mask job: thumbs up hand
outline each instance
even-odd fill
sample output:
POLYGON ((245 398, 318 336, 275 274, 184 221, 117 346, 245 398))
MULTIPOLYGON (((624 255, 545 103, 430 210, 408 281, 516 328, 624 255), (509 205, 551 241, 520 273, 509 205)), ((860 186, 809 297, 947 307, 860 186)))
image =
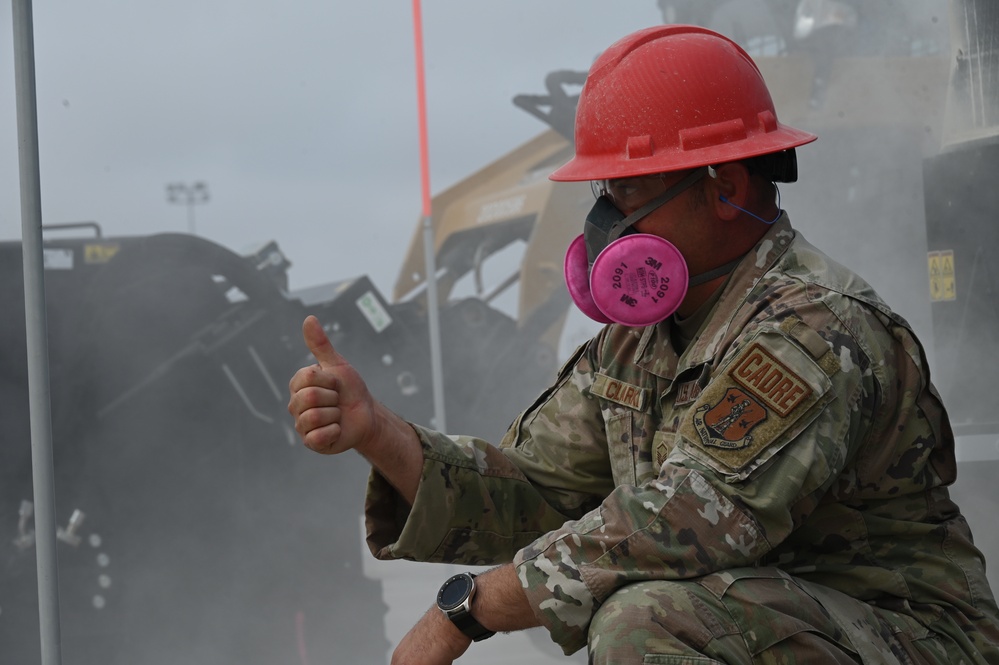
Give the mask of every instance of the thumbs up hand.
POLYGON ((303 338, 318 363, 297 371, 289 383, 291 397, 288 407, 289 412, 295 419, 295 428, 306 447, 323 454, 337 454, 356 447, 376 436, 376 404, 359 373, 334 349, 317 318, 310 315, 303 322, 303 338))

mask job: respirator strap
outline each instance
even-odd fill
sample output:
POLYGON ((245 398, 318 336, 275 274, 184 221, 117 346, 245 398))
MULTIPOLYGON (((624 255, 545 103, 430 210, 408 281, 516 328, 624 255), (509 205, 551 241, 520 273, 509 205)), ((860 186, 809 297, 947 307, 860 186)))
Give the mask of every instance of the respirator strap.
POLYGON ((698 168, 681 180, 653 199, 622 219, 614 223, 608 233, 608 242, 612 242, 622 236, 629 228, 640 220, 678 195, 704 177, 707 172, 706 168, 698 168))
POLYGON ((706 283, 725 275, 729 274, 742 260, 745 256, 740 256, 732 261, 706 272, 689 278, 688 287, 691 287, 706 283))

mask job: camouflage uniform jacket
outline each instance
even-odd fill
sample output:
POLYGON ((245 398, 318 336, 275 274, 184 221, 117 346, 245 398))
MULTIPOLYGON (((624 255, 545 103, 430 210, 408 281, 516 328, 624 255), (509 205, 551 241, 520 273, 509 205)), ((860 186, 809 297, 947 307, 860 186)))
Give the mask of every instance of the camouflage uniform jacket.
POLYGON ((783 216, 736 268, 694 342, 679 356, 672 346, 669 321, 639 330, 611 324, 577 350, 548 390, 517 419, 498 448, 471 437, 447 436, 417 427, 426 458, 418 494, 411 510, 376 473, 372 475, 367 498, 368 542, 375 556, 479 565, 513 561, 538 617, 568 654, 584 646, 592 613, 619 587, 639 580, 692 578, 728 568, 768 565, 866 601, 903 623, 913 621, 949 636, 969 655, 995 649, 999 635, 995 602, 967 524, 945 488, 955 477, 954 443, 947 416, 930 381, 923 350, 906 323, 888 309, 866 283, 810 246, 783 216))

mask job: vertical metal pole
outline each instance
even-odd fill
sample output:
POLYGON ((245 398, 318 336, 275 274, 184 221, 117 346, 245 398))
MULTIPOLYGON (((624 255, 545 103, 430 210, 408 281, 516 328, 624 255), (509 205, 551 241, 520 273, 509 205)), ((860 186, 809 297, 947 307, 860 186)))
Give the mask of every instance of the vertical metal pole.
POLYGON ((435 419, 434 428, 443 432, 447 431, 445 416, 441 346, 438 297, 434 248, 434 236, 431 216, 424 216, 423 220, 425 265, 427 285, 427 303, 431 352, 431 363, 433 395, 435 419))
POLYGON ((22 226, 22 237, 32 461, 35 510, 35 533, 42 665, 59 665, 61 661, 53 458, 52 449, 51 415, 41 220, 41 207, 32 15, 31 0, 13 0, 13 26, 22 226))
POLYGON ((435 418, 434 426, 437 430, 446 432, 441 343, 433 225, 432 221, 429 176, 429 159, 423 50, 421 9, 419 0, 413 0, 414 34, 416 65, 423 203, 423 215, 422 219, 423 231, 428 323, 429 328, 432 382, 435 418))

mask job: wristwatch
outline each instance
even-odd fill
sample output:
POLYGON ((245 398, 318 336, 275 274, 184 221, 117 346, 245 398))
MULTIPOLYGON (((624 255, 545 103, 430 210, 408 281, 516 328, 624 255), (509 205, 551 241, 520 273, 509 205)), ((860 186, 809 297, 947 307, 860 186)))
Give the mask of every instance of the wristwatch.
POLYGON ((476 575, 465 572, 452 576, 444 582, 437 594, 437 606, 452 623, 464 634, 476 642, 480 641, 492 636, 496 633, 485 628, 470 614, 471 602, 477 587, 474 581, 476 575))

